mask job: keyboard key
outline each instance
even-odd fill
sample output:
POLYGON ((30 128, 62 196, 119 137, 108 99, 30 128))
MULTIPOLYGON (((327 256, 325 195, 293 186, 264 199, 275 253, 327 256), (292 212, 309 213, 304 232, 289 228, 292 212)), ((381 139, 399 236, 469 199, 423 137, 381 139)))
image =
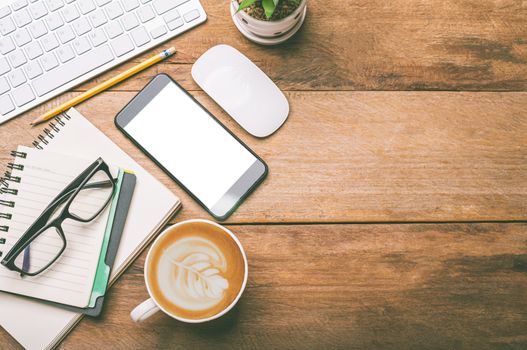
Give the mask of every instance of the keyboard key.
POLYGON ((75 37, 75 35, 71 27, 72 26, 64 26, 66 27, 59 28, 56 33, 59 39, 63 44, 68 42, 74 39, 75 37))
POLYGON ((0 95, 5 93, 6 92, 10 90, 10 87, 5 77, 0 77, 0 95))
POLYGON ((137 10, 137 13, 142 23, 146 23, 147 22, 155 17, 155 15, 150 5, 147 5, 137 10))
POLYGON ((3 94, 5 95, 0 96, 0 114, 5 115, 15 109, 15 107, 9 95, 7 94, 3 94))
POLYGON ((22 50, 15 50, 9 57, 11 64, 14 68, 16 68, 27 62, 27 60, 22 50))
POLYGON ((29 59, 32 60, 42 55, 43 53, 43 51, 38 41, 34 41, 32 42, 26 46, 25 51, 26 49, 26 53, 29 59))
POLYGON ((176 18, 176 19, 168 23, 167 24, 167 25, 170 30, 174 30, 180 27, 184 24, 183 20, 180 16, 180 18, 176 18))
POLYGON ((91 27, 88 21, 85 17, 83 17, 73 22, 72 24, 75 31, 79 36, 86 33, 91 30, 91 27))
POLYGON ((160 15, 184 3, 188 1, 189 0, 154 0, 152 4, 153 4, 155 11, 160 15))
POLYGON ((23 28, 18 30, 13 34, 13 36, 14 40, 18 47, 19 46, 20 47, 26 44, 31 41, 31 37, 27 29, 23 28))
POLYGON ((13 98, 15 102, 18 107, 22 106, 35 99, 36 97, 28 83, 26 85, 14 90, 12 94, 13 98))
POLYGON ((111 42, 111 45, 117 57, 119 57, 133 50, 134 49, 134 45, 128 35, 124 35, 116 39, 111 42))
POLYGON ((80 55, 86 52, 91 49, 91 46, 86 36, 84 36, 79 38, 72 43, 72 45, 77 55, 80 55))
POLYGON ((177 9, 175 9, 166 13, 163 17, 164 21, 167 23, 172 21, 177 18, 179 18, 181 17, 177 9))
POLYGON ((105 35, 103 30, 101 29, 97 29, 88 34, 93 46, 95 47, 99 46, 107 41, 106 35, 105 35))
POLYGON ((15 12, 12 16, 15 22, 18 27, 22 27, 30 23, 32 19, 27 9, 22 9, 22 10, 15 12))
POLYGON ((16 27, 11 17, 6 17, 1 19, 0 20, 0 32, 2 35, 6 35, 12 32, 16 29, 16 27))
POLYGON ((9 6, 5 6, 5 7, 0 8, 0 18, 2 18, 10 14, 11 14, 11 10, 9 6))
POLYGON ((140 27, 136 29, 135 29, 130 33, 135 44, 135 45, 139 47, 149 42, 150 38, 147 32, 144 27, 140 27))
POLYGON ((124 29, 128 31, 138 26, 139 24, 139 20, 138 22, 137 18, 134 13, 130 13, 123 17, 122 20, 121 19, 124 29))
POLYGON ((150 31, 151 36, 155 39, 162 36, 163 35, 167 33, 167 30, 165 26, 164 25, 160 25, 162 26, 159 26, 150 31))
POLYGON ((48 12, 43 2, 41 1, 40 1, 29 7, 29 10, 33 18, 34 19, 38 19, 42 17, 48 13, 48 12))
POLYGON ((115 59, 108 45, 104 45, 89 51, 83 55, 78 57, 74 60, 62 65, 58 68, 39 77, 33 80, 33 86, 38 96, 41 96, 50 91, 54 90, 63 85, 99 67, 115 59))
POLYGON ((31 33, 31 34, 35 39, 40 37, 44 35, 48 32, 43 20, 39 20, 41 21, 36 21, 30 24, 28 28, 31 33))
POLYGON ((97 5, 100 7, 105 5, 112 1, 113 0, 96 0, 97 5))
POLYGON ((56 34, 50 33, 42 38, 40 41, 45 51, 49 52, 50 51, 55 48, 59 46, 59 44, 55 35, 56 34))
POLYGON ((60 47, 55 51, 59 59, 62 63, 64 63, 74 58, 75 56, 75 52, 74 54, 73 50, 70 45, 64 45, 60 47))
POLYGON ((43 71, 39 63, 35 60, 30 62, 24 66, 25 71, 29 79, 32 79, 42 74, 44 72, 43 71))
POLYGON ((12 71, 7 74, 7 76, 11 84, 11 86, 16 87, 26 82, 26 78, 22 70, 23 69, 18 69, 12 71))
POLYGON ((123 11, 120 4, 116 1, 114 1, 105 8, 107 14, 109 19, 113 19, 112 20, 122 15, 123 13, 123 11))
POLYGON ((63 7, 64 6, 64 2, 61 0, 46 0, 47 5, 50 11, 55 11, 63 7))
POLYGON ((123 29, 122 28, 118 21, 114 21, 110 23, 105 27, 105 28, 108 35, 110 39, 112 39, 122 34, 123 33, 123 29))
POLYGON ((0 75, 2 75, 7 72, 11 69, 9 64, 6 58, 4 57, 0 57, 0 75))
POLYGON ((40 63, 41 63, 43 68, 47 71, 49 71, 58 66, 58 61, 56 58, 55 54, 53 52, 44 56, 40 59, 40 63))
POLYGON ((192 21, 200 17, 200 14, 198 10, 193 10, 184 14, 184 18, 187 23, 192 21))
POLYGON ((13 2, 11 5, 14 11, 17 11, 27 6, 28 5, 27 0, 20 0, 13 2))
POLYGON ((87 14, 90 12, 95 10, 96 9, 95 5, 92 0, 78 0, 77 3, 82 14, 87 14))
POLYGON ((15 46, 11 38, 9 37, 5 37, 1 39, 0 40, 0 53, 4 55, 10 52, 15 49, 15 46))
POLYGON ((105 15, 103 10, 99 10, 89 14, 89 16, 88 16, 94 28, 98 27, 106 23, 107 23, 106 15, 105 15))
POLYGON ((62 26, 64 23, 59 13, 55 13, 48 15, 45 19, 50 30, 54 30, 62 26))
POLYGON ((139 1, 137 0, 125 0, 121 2, 124 8, 124 10, 128 12, 138 7, 139 7, 139 1))
POLYGON ((79 11, 78 11, 76 6, 74 5, 72 6, 68 6, 63 10, 62 11, 62 15, 67 23, 71 22, 76 19, 80 17, 79 11))

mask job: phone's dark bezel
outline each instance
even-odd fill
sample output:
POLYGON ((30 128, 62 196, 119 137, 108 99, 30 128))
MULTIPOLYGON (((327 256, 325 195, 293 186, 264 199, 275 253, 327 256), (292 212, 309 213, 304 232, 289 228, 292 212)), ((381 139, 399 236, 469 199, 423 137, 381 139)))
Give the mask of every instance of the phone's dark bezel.
POLYGON ((220 221, 226 220, 266 177, 268 173, 268 166, 262 159, 225 126, 209 111, 194 98, 194 97, 167 74, 162 73, 157 75, 131 100, 119 111, 114 120, 116 127, 169 176, 173 180, 180 186, 210 214, 216 219, 220 221), (179 89, 185 93, 214 120, 257 159, 263 166, 264 170, 260 177, 251 185, 243 195, 238 198, 232 208, 223 215, 217 215, 209 208, 181 182, 138 142, 128 133, 125 130, 126 125, 169 83, 174 83, 179 89))

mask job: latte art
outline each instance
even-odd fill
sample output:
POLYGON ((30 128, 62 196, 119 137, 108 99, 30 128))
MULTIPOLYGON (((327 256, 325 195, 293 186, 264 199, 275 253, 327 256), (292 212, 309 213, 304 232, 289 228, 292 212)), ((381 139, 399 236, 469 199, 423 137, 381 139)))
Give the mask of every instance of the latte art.
POLYGON ((199 320, 213 316, 223 311, 235 302, 245 284, 247 268, 246 261, 241 246, 220 226, 212 223, 198 221, 185 223, 164 234, 156 241, 152 247, 147 260, 147 278, 151 296, 164 311, 172 315, 186 319, 199 320))
POLYGON ((201 237, 187 237, 177 241, 167 248, 161 257, 158 267, 158 276, 169 276, 173 278, 157 280, 161 290, 173 304, 190 311, 197 311, 209 309, 221 302, 224 297, 225 291, 229 286, 228 280, 221 275, 227 271, 227 261, 218 247, 211 241, 201 237))

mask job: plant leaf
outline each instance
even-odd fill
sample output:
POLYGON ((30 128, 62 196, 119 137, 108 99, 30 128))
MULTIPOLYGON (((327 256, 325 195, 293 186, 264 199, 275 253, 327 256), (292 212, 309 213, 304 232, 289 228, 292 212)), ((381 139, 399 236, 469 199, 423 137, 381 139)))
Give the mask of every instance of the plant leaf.
POLYGON ((269 19, 273 14, 276 7, 275 2, 272 0, 262 0, 262 5, 264 9, 266 17, 269 19))
POLYGON ((250 6, 255 3, 256 0, 243 0, 239 5, 238 10, 235 12, 238 12, 250 6))

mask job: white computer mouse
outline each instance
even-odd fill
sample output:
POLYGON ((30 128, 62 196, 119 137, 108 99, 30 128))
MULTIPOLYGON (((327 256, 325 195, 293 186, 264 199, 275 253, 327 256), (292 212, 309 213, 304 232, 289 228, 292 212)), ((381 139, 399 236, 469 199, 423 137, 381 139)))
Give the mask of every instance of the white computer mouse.
POLYGON ((197 84, 221 106, 238 124, 251 134, 257 137, 266 137, 275 132, 286 121, 289 111, 289 106, 285 96, 266 74, 244 55, 234 48, 227 45, 217 45, 206 51, 194 64, 192 68, 192 75, 197 84))

